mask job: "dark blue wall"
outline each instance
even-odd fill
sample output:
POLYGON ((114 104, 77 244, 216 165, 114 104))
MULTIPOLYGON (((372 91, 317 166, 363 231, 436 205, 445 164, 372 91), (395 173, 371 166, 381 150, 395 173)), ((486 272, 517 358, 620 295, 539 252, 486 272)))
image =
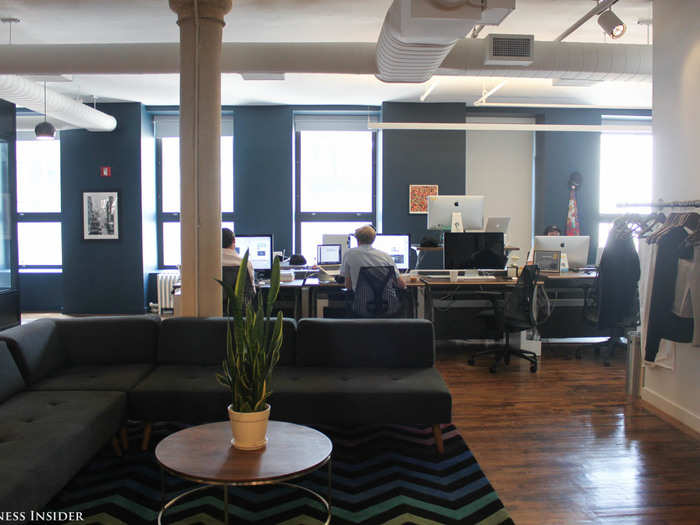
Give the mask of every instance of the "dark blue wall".
POLYGON ((156 157, 153 118, 142 105, 140 109, 141 113, 141 185, 142 219, 142 238, 143 286, 145 302, 144 306, 148 307, 148 277, 151 272, 157 271, 158 264, 157 233, 156 186, 155 174, 156 170, 156 157))
POLYGON ((293 228, 292 203, 292 180, 293 176, 292 161, 293 129, 292 109, 287 106, 244 106, 235 108, 234 117, 234 166, 235 196, 235 229, 238 234, 273 233, 275 250, 285 250, 288 254, 292 253, 292 232, 293 228))
POLYGON ((98 109, 115 117, 118 123, 117 130, 107 133, 89 132, 85 130, 72 130, 61 133, 61 193, 63 220, 62 236, 63 244, 64 313, 87 313, 100 314, 144 312, 144 293, 142 252, 141 161, 140 151, 142 122, 141 105, 137 103, 99 104, 98 109), (119 240, 82 240, 82 194, 86 191, 119 191, 119 240), (112 176, 108 178, 99 176, 99 166, 112 166, 112 176))
POLYGON ((22 312, 59 312, 63 309, 64 295, 63 275, 60 273, 22 273, 19 275, 20 291, 20 304, 22 312))
MULTIPOLYGON (((464 131, 444 131, 384 130, 382 134, 383 165, 382 176, 382 231, 386 233, 411 233, 412 242, 418 242, 427 232, 425 215, 409 215, 409 184, 438 184, 440 195, 461 195, 465 193, 466 140, 464 131)), ((413 103, 383 103, 382 108, 382 120, 389 122, 465 122, 465 104, 453 103, 419 104, 413 103)))

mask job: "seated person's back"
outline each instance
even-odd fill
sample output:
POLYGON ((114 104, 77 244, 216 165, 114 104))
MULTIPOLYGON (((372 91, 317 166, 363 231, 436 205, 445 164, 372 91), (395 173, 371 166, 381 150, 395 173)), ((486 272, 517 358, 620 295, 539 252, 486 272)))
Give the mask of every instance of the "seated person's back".
POLYGON ((397 283, 400 288, 405 288, 405 283, 400 276, 393 258, 388 254, 372 247, 376 234, 375 229, 368 225, 357 229, 355 233, 358 243, 358 247, 350 249, 345 252, 339 274, 345 277, 345 284, 346 288, 356 290, 359 275, 361 267, 368 267, 389 266, 393 267, 397 277, 397 283))
MULTIPOLYGON (((222 267, 240 267, 242 262, 242 257, 235 251, 235 236, 231 230, 227 228, 222 228, 222 250, 221 255, 222 267)), ((254 269, 249 259, 248 261, 247 266, 249 276, 253 291, 255 290, 255 280, 254 269)))

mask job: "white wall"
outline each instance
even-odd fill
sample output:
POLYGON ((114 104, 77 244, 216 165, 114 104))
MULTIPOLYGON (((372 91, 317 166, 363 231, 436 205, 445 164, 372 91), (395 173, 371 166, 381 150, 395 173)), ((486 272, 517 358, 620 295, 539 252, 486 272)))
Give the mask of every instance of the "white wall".
MULTIPOLYGON (((514 252, 524 261, 530 247, 532 238, 533 178, 533 148, 534 134, 530 132, 490 131, 471 131, 466 133, 467 139, 466 186, 468 194, 485 195, 485 217, 512 217, 507 240, 509 245, 519 247, 521 252, 514 252)), ((531 118, 468 117, 467 122, 490 122, 535 123, 531 118)))
MULTIPOLYGON (((653 95, 654 159, 654 197, 666 200, 700 200, 700 7, 696 0, 663 0, 654 2, 653 95)), ((642 398, 700 432, 700 348, 679 344, 674 371, 646 369, 642 398)))

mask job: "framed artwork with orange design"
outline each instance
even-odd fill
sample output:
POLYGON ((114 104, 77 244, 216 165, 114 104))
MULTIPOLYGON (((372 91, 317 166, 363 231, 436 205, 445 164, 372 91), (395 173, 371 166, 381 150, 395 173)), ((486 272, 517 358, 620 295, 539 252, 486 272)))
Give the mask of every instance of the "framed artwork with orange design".
POLYGON ((434 195, 438 195, 438 185, 421 185, 411 184, 409 187, 409 214, 427 214, 427 204, 428 196, 434 195))

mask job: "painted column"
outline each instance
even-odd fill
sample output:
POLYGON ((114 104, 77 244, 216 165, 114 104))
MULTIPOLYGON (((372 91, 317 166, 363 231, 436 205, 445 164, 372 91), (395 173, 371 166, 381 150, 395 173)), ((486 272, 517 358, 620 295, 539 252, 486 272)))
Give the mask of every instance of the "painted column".
POLYGON ((224 15, 232 8, 232 0, 169 0, 170 8, 177 13, 180 31, 180 147, 181 193, 182 315, 199 317, 220 316, 222 312, 222 296, 220 286, 214 279, 221 278, 221 215, 220 192, 221 79, 221 56, 224 15))

